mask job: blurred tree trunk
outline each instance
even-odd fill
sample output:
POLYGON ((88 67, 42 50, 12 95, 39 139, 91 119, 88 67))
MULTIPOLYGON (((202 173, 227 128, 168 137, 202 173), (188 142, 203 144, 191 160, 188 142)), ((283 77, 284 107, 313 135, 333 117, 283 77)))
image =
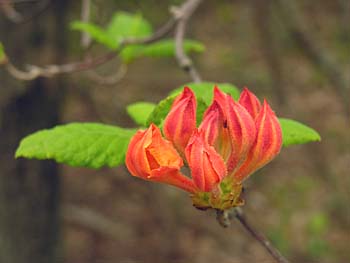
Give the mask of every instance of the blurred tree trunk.
MULTIPOLYGON (((0 262, 7 263, 54 263, 59 261, 59 183, 57 165, 50 161, 14 160, 14 152, 21 138, 39 129, 51 127, 57 123, 59 119, 60 106, 64 92, 60 79, 49 80, 41 79, 30 82, 23 82, 13 79, 4 72, 0 72, 0 168, 0 262)), ((0 39, 4 42, 8 55, 16 64, 21 65, 28 63, 45 63, 47 59, 58 63, 63 54, 66 45, 64 20, 68 1, 64 0, 55 0, 41 16, 35 17, 25 24, 15 24, 0 18, 0 39)))

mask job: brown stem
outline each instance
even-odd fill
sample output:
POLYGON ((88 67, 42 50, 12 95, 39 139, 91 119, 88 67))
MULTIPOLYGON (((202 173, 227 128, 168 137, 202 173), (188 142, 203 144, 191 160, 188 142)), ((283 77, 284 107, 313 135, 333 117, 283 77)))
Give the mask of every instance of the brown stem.
POLYGON ((163 37, 172 30, 176 23, 176 19, 170 18, 168 22, 164 24, 161 28, 152 35, 148 37, 144 38, 128 38, 122 41, 118 49, 107 53, 101 56, 94 58, 89 58, 83 61, 72 63, 65 64, 61 65, 49 65, 44 67, 40 67, 31 65, 29 66, 27 71, 23 71, 17 68, 11 63, 9 59, 6 61, 5 66, 6 70, 14 77, 18 79, 27 81, 29 80, 33 80, 39 77, 52 77, 59 74, 71 73, 78 72, 95 68, 115 58, 124 47, 131 44, 145 44, 155 42, 163 37))
MULTIPOLYGON (((81 9, 81 21, 85 23, 89 22, 91 10, 91 4, 90 0, 82 0, 81 9)), ((82 32, 81 35, 81 45, 83 48, 87 48, 90 44, 91 43, 91 39, 90 35, 86 32, 82 32)))
POLYGON ((40 67, 32 65, 29 65, 27 71, 24 71, 17 68, 9 61, 5 65, 6 70, 14 77, 18 79, 27 81, 35 79, 39 77, 51 77, 60 74, 68 73, 72 73, 87 70, 96 67, 109 61, 117 56, 117 52, 110 52, 100 56, 92 59, 90 58, 85 60, 81 62, 78 62, 60 65, 48 65, 44 67, 40 67))
POLYGON ((277 248, 273 246, 263 234, 255 228, 248 222, 246 217, 241 208, 235 208, 234 211, 236 219, 240 222, 249 233, 256 239, 277 262, 282 263, 289 263, 289 261, 285 258, 283 256, 277 248))
POLYGON ((99 75, 97 72, 93 71, 87 75, 90 79, 97 83, 101 85, 114 85, 120 82, 125 76, 127 72, 127 65, 125 64, 121 64, 117 71, 111 75, 107 76, 103 75, 99 75))
POLYGON ((218 210, 217 213, 217 219, 220 225, 224 227, 228 227, 230 225, 231 221, 231 220, 234 216, 241 224, 251 235, 254 239, 256 239, 273 258, 279 263, 289 263, 289 262, 280 252, 277 248, 272 245, 269 241, 260 231, 253 227, 247 219, 242 209, 238 207, 228 210, 222 211, 218 210))
POLYGON ((176 58, 180 67, 185 71, 188 72, 192 79, 195 83, 201 82, 201 78, 199 74, 193 64, 191 59, 187 56, 184 50, 183 44, 187 25, 189 19, 192 15, 198 6, 203 0, 187 0, 183 5, 178 8, 173 8, 172 10, 174 17, 178 19, 177 24, 175 28, 175 48, 176 58))

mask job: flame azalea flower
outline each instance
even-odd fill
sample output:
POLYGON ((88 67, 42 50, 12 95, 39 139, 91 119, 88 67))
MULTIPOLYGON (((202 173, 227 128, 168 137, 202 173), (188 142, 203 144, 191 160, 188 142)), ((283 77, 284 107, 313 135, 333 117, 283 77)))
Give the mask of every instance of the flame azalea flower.
POLYGON ((173 185, 190 193, 194 206, 200 209, 212 208, 222 210, 244 204, 240 197, 242 187, 242 182, 251 174, 272 160, 280 151, 282 144, 282 138, 281 127, 275 114, 266 101, 261 104, 255 95, 245 88, 237 102, 233 100, 231 96, 222 92, 219 88, 215 87, 213 101, 204 114, 202 122, 197 129, 196 122, 196 98, 191 88, 185 87, 183 91, 174 101, 170 111, 164 121, 163 130, 165 138, 163 138, 160 129, 152 123, 146 131, 138 131, 131 140, 126 155, 126 165, 132 175, 146 180, 159 182, 173 185), (184 164, 189 167, 190 175, 186 176, 181 171, 184 164))

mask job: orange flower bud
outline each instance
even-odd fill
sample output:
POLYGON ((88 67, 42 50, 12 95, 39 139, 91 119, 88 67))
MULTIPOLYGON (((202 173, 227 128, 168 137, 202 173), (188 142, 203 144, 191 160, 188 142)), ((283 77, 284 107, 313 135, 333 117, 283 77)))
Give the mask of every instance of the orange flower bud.
POLYGON ((281 128, 277 118, 266 101, 261 105, 255 95, 245 88, 240 97, 239 102, 235 102, 230 95, 224 93, 215 86, 213 104, 204 112, 203 120, 198 129, 196 127, 196 100, 193 92, 187 86, 175 100, 167 117, 164 122, 164 133, 167 140, 163 138, 160 129, 152 124, 147 130, 137 132, 131 140, 126 157, 126 164, 132 175, 147 180, 170 184, 180 188, 191 193, 194 206, 201 209, 212 208, 222 210, 244 204, 240 197, 242 186, 242 181, 252 173, 272 160, 280 151, 282 144, 282 137, 281 128), (183 162, 182 158, 186 158, 188 166, 191 172, 191 178, 184 175, 180 172, 183 162))
POLYGON ((221 156, 216 152, 214 148, 207 143, 204 139, 204 133, 196 131, 191 138, 186 148, 185 153, 188 164, 191 171, 191 175, 193 180, 195 184, 200 190, 205 192, 209 192, 225 177, 227 173, 225 164, 221 156))
POLYGON ((241 94, 239 99, 239 103, 249 112, 254 120, 255 120, 261 109, 261 104, 257 97, 245 87, 241 94))
MULTIPOLYGON (((243 106, 238 103, 234 102, 231 96, 222 92, 215 86, 214 93, 214 100, 213 104, 209 109, 216 103, 219 105, 223 116, 222 123, 217 127, 222 130, 222 138, 224 147, 230 147, 231 149, 218 150, 218 152, 224 152, 230 156, 224 156, 225 158, 227 169, 229 174, 232 174, 236 169, 246 158, 247 154, 254 142, 256 134, 254 121, 248 111, 243 106)), ((205 117, 205 118, 210 115, 207 111, 205 117)))
POLYGON ((183 91, 174 101, 170 111, 165 120, 164 123, 163 129, 165 137, 169 140, 174 144, 176 149, 181 153, 183 153, 186 146, 190 137, 196 128, 196 101, 195 96, 192 90, 187 87, 185 87, 183 91))
POLYGON ((257 133, 255 142, 253 146, 249 152, 246 160, 235 174, 234 177, 237 179, 242 180, 248 177, 252 173, 268 163, 279 153, 282 145, 282 134, 280 125, 277 118, 275 114, 270 107, 265 99, 261 110, 257 116, 255 122, 257 133))
POLYGON ((162 138, 159 128, 152 124, 146 131, 138 131, 131 140, 128 149, 126 156, 126 166, 132 175, 143 179, 153 181, 170 184, 192 193, 196 191, 196 187, 190 179, 180 173, 180 169, 183 165, 183 161, 173 146, 170 142, 162 138))
POLYGON ((203 132, 204 138, 206 142, 210 145, 214 146, 215 150, 221 155, 224 161, 227 161, 232 151, 232 145, 228 127, 227 126, 227 122, 224 116, 221 108, 215 100, 209 108, 208 108, 204 114, 203 120, 200 126, 199 125, 199 130, 203 132))

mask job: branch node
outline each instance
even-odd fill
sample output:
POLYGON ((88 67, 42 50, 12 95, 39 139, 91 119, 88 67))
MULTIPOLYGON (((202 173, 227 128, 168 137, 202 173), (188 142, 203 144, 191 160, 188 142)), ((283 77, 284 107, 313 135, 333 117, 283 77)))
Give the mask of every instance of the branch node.
POLYGON ((175 19, 178 20, 182 18, 183 14, 182 8, 178 6, 171 6, 169 9, 170 12, 175 19))

